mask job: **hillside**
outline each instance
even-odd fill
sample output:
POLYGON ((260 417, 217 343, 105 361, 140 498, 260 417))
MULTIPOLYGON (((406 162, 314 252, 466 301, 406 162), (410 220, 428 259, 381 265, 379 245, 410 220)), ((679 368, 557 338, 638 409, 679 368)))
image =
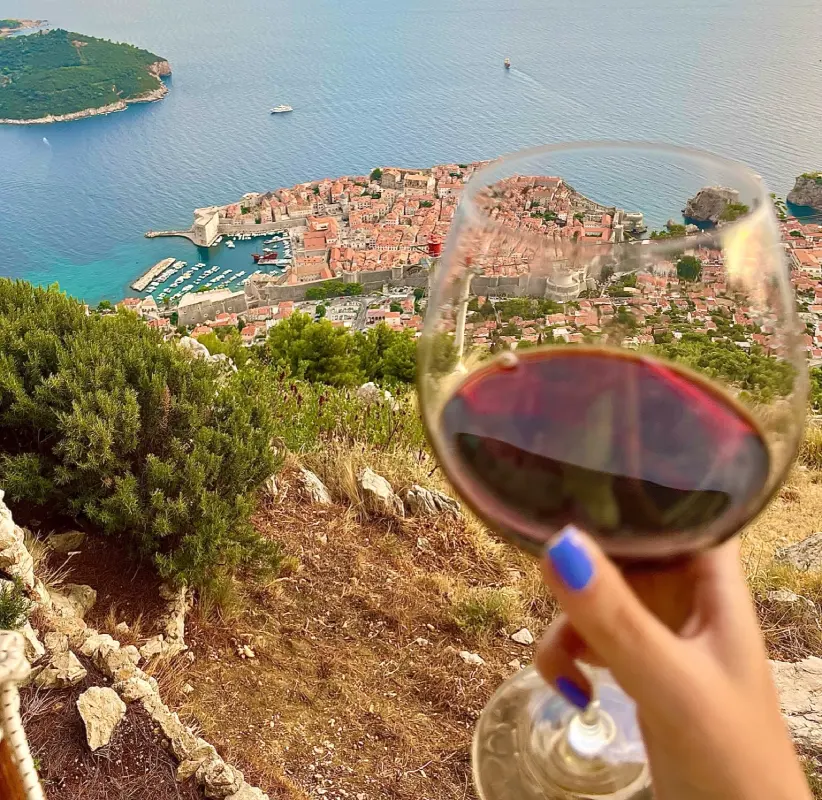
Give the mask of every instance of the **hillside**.
POLYGON ((144 102, 159 99, 168 91, 159 77, 170 74, 170 67, 161 57, 128 44, 120 44, 58 29, 49 32, 0 39, 0 122, 48 122, 122 110, 128 102, 144 102))

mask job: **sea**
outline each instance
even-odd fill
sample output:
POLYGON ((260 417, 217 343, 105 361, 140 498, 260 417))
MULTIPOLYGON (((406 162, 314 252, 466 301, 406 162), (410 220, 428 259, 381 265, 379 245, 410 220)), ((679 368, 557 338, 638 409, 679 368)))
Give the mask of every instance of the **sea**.
MULTIPOLYGON (((487 159, 533 145, 583 139, 655 140, 705 148, 748 163, 783 197, 799 173, 822 168, 822 5, 821 0, 690 0, 686 3, 632 0, 237 0, 227 4, 183 0, 0 0, 0 17, 47 19, 53 26, 139 45, 171 61, 168 98, 109 116, 46 126, 0 127, 0 274, 53 284, 91 303, 128 295, 128 283, 165 256, 248 271, 254 241, 204 251, 183 240, 143 238, 147 230, 189 227, 195 207, 236 201, 244 194, 342 174, 365 174, 377 165, 419 166, 487 159), (295 107, 293 114, 269 115, 270 107, 284 102, 295 107)), ((657 226, 682 209, 684 187, 673 181, 646 181, 639 201, 634 186, 625 198, 619 184, 594 179, 585 192, 603 202, 636 206, 657 226)))

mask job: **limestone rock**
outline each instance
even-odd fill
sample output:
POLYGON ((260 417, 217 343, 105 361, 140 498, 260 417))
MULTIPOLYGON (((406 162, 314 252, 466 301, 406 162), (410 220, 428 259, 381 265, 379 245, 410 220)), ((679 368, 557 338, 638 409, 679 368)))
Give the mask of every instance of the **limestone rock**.
POLYGON ((810 657, 802 661, 794 663, 770 661, 775 684, 779 693, 781 709, 791 735, 797 745, 816 754, 822 754, 822 658, 810 657))
POLYGON ((807 173, 797 177, 794 188, 790 192, 787 197, 787 202, 796 205, 812 207, 816 209, 822 210, 822 173, 819 172, 815 173, 807 173))
POLYGON ((6 506, 0 505, 5 511, 0 517, 0 569, 12 577, 19 577, 27 590, 31 590, 35 584, 33 559, 26 549, 22 530, 15 525, 6 506))
POLYGON ((802 612, 803 616, 807 615, 818 628, 820 625, 820 619, 819 612, 813 601, 806 597, 797 594, 789 590, 781 589, 780 590, 770 591, 767 596, 768 601, 776 605, 791 607, 797 607, 802 612))
POLYGON ((269 796, 263 793, 261 789, 253 787, 246 783, 244 783, 238 792, 229 796, 226 800, 269 800, 269 796))
POLYGON ((413 485, 405 494, 405 503, 410 516, 423 517, 444 514, 460 517, 460 504, 449 496, 435 489, 430 490, 418 485, 413 485))
POLYGON ((143 659, 147 661, 162 654, 163 652, 164 637, 160 634, 149 639, 143 646, 139 648, 139 652, 143 659))
POLYGON ((516 671, 521 670, 522 666, 521 662, 517 659, 513 659, 507 663, 508 667, 516 671))
POLYGON ((119 622, 115 627, 115 634, 119 637, 127 636, 130 632, 130 628, 127 623, 123 622, 119 622))
POLYGON ((327 488, 317 476, 311 471, 301 467, 300 470, 300 477, 303 492, 312 503, 320 505, 330 505, 332 502, 331 496, 327 488))
POLYGON ((133 677, 127 680, 115 683, 113 687, 114 689, 126 703, 129 703, 141 700, 145 697, 156 693, 154 688, 147 680, 137 677, 133 677))
POLYGON ((115 681, 122 681, 127 680, 137 675, 137 668, 132 659, 131 654, 124 649, 117 649, 108 651, 98 657, 99 665, 103 672, 115 681))
POLYGON ((818 532, 795 544, 782 548, 775 553, 776 560, 789 564, 802 572, 822 572, 822 532, 818 532))
POLYGON ((221 758, 206 760, 198 769, 196 775, 198 782, 202 785, 206 798, 226 798, 240 791, 244 783, 244 778, 241 772, 225 763, 221 758))
POLYGON ((715 186, 702 188, 693 198, 689 199, 682 213, 686 218, 699 222, 709 222, 715 224, 719 222, 722 213, 729 204, 739 202, 739 192, 731 188, 715 186))
POLYGON ((476 666, 480 666, 485 665, 486 662, 484 660, 480 655, 466 651, 460 651, 459 656, 465 663, 476 666))
POLYGON ((121 650, 129 659, 135 666, 139 665, 141 658, 141 656, 136 646, 132 645, 129 645, 125 647, 121 647, 121 650))
POLYGON ((69 646, 68 637, 66 634, 52 631, 45 633, 44 640, 45 649, 50 655, 54 655, 67 651, 69 646))
POLYGON ((90 630, 82 619, 75 617, 64 617, 54 613, 47 615, 46 622, 47 626, 55 632, 66 635, 70 646, 80 648, 90 634, 90 630))
POLYGON ((46 653, 46 649, 39 639, 36 633, 29 622, 26 622, 24 626, 19 631, 24 639, 24 643, 25 655, 30 663, 34 663, 46 653))
POLYGON ((127 707, 112 688, 104 687, 91 687, 81 694, 77 701, 77 707, 85 725, 87 742, 92 752, 110 743, 114 732, 126 713, 127 707))
POLYGON ((211 357, 208 348, 195 339, 184 335, 179 341, 179 346, 190 353, 194 357, 209 360, 211 357))
POLYGON ((81 682, 87 675, 87 671, 72 651, 67 651, 55 655, 47 666, 33 679, 36 686, 49 689, 56 688, 67 688, 81 682))
POLYGON ((86 538, 86 534, 80 531, 72 531, 67 533, 53 534, 48 537, 47 542, 53 551, 62 554, 67 554, 71 552, 78 551, 82 546, 86 538))
POLYGON ((102 662, 102 658, 109 653, 120 649, 120 643, 108 634, 95 634, 88 637, 79 650, 82 654, 92 659, 98 666, 102 662))
POLYGON ((272 499, 276 499, 278 497, 279 491, 276 479, 276 475, 273 474, 267 478, 263 485, 263 488, 266 495, 272 499))
POLYGON ((510 638, 515 642, 528 647, 534 643, 534 637, 528 628, 523 628, 512 634, 510 638))
POLYGON ((96 604, 97 592, 91 587, 84 585, 69 584, 59 590, 55 589, 48 589, 54 612, 61 616, 68 617, 74 616, 84 620, 85 614, 96 604))
POLYGON ((387 480, 373 471, 370 467, 366 467, 360 477, 360 486, 362 490, 366 507, 375 513, 388 515, 405 516, 404 506, 401 499, 395 493, 387 480))

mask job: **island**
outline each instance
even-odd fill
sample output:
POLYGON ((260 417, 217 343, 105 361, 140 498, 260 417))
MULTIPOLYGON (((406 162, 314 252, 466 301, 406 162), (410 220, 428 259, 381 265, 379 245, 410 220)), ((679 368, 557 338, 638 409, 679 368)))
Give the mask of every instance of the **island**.
POLYGON ((66 121, 124 110, 131 103, 152 102, 161 99, 169 92, 161 78, 172 74, 168 62, 155 54, 128 44, 116 43, 60 29, 0 39, 0 124, 36 124, 66 121))
POLYGON ((787 202, 797 206, 810 207, 816 209, 822 209, 822 172, 809 172, 801 175, 796 178, 795 186, 787 196, 787 202))

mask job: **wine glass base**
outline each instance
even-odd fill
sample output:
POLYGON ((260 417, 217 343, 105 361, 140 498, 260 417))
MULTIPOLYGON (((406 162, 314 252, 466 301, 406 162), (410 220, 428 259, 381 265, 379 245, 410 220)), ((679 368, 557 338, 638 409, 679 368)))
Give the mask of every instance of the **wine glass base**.
POLYGON ((615 683, 607 670, 593 670, 600 710, 588 719, 544 682, 533 667, 520 672, 500 687, 484 710, 475 730, 472 757, 474 780, 480 800, 648 800, 652 797, 649 772, 633 703, 615 683))

